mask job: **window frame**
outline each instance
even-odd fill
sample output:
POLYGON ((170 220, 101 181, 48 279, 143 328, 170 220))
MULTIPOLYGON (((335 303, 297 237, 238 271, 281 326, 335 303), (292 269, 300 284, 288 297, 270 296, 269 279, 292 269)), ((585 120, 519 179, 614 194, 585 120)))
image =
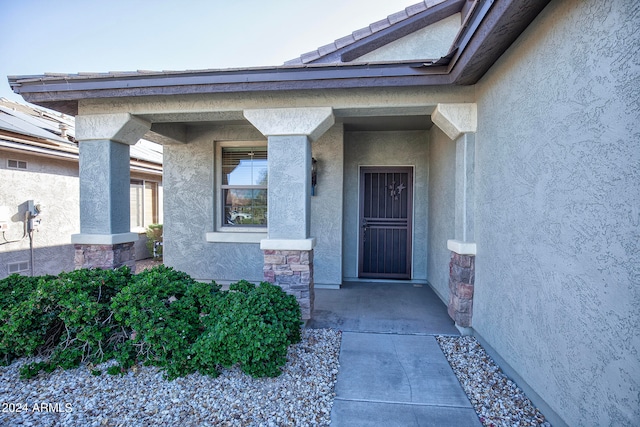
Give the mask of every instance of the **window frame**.
POLYGON ((130 178, 129 195, 131 201, 131 192, 133 185, 137 185, 141 186, 142 195, 141 214, 142 225, 133 226, 131 222, 134 207, 131 205, 129 210, 130 224, 130 231, 140 233, 145 232, 149 225, 154 224, 162 223, 161 194, 162 183, 156 180, 140 178, 130 178), (146 219, 147 201, 146 193, 148 183, 152 186, 151 192, 152 192, 151 198, 153 206, 152 205, 151 223, 147 224, 145 220, 146 219))
POLYGON ((7 268, 8 274, 20 274, 31 271, 30 261, 17 261, 15 262, 11 262, 7 263, 7 268), (17 267, 17 269, 16 269, 12 267, 17 267))
MULTIPOLYGON (((254 141, 217 141, 215 149, 215 202, 215 229, 218 233, 208 233, 208 241, 226 241, 229 239, 219 235, 217 238, 212 234, 231 233, 245 233, 248 235, 235 241, 233 237, 230 237, 231 241, 246 242, 253 242, 259 238, 266 237, 268 225, 264 226, 246 226, 236 225, 232 226, 224 224, 224 211, 225 207, 224 194, 225 189, 240 187, 236 186, 223 185, 222 150, 226 147, 240 148, 261 147, 267 148, 267 140, 258 140, 254 141), (256 239, 249 238, 252 234, 256 239)), ((258 188, 255 186, 246 186, 246 188, 258 188)), ((268 195, 268 182, 266 188, 268 195)))
POLYGON ((18 170, 28 170, 28 162, 24 160, 11 159, 7 159, 7 169, 18 170), (15 162, 15 165, 12 165, 11 162, 15 162))

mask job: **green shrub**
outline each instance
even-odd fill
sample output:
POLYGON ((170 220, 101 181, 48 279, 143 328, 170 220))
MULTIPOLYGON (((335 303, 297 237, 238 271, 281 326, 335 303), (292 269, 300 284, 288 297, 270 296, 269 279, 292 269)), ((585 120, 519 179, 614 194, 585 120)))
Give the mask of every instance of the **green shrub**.
MULTIPOLYGON (((297 300, 277 286, 265 282, 257 286, 245 281, 233 284, 228 291, 221 291, 218 284, 197 282, 185 273, 161 265, 132 276, 128 267, 111 270, 78 270, 58 275, 33 278, 14 275, 0 281, 0 360, 6 363, 17 357, 40 355, 45 357, 44 361, 22 365, 20 372, 23 379, 35 376, 41 371, 51 372, 59 367, 66 369, 76 367, 82 362, 96 364, 113 358, 120 364, 107 369, 108 374, 122 374, 137 362, 160 367, 170 379, 197 371, 207 375, 217 376, 220 365, 227 367, 238 364, 245 373, 254 376, 277 376, 285 362, 287 346, 300 341, 301 312, 297 300)), ((92 374, 98 375, 100 370, 92 370, 92 374)))
POLYGON ((266 282, 262 283, 257 287, 247 281, 241 281, 230 286, 230 290, 222 293, 212 301, 211 310, 204 318, 205 330, 193 346, 192 352, 197 369, 203 373, 211 375, 216 364, 228 367, 237 363, 245 373, 256 377, 277 376, 281 373, 280 368, 285 364, 288 345, 300 341, 300 331, 301 317, 300 308, 295 297, 286 294, 278 287, 266 282))
POLYGON ((15 357, 34 355, 37 349, 44 345, 47 331, 54 322, 56 314, 51 312, 51 302, 46 300, 46 296, 35 292, 39 282, 53 280, 54 276, 34 277, 27 277, 14 274, 0 281, 0 363, 9 364, 15 357))
POLYGON ((119 325, 112 321, 112 314, 110 308, 111 299, 123 289, 131 278, 131 270, 126 266, 115 270, 83 269, 61 274, 54 280, 45 282, 48 286, 44 292, 57 297, 52 298, 59 309, 58 319, 63 322, 65 330, 50 357, 51 368, 60 367, 67 369, 76 367, 82 362, 100 363, 113 357, 115 351, 127 338, 126 334, 119 325))
POLYGON ((170 379, 193 372, 190 351, 191 343, 195 342, 201 331, 200 313, 208 298, 220 289, 215 283, 205 284, 197 282, 185 273, 176 271, 169 267, 160 265, 134 276, 131 282, 118 295, 113 298, 111 306, 116 320, 131 331, 131 341, 119 352, 118 361, 126 368, 139 361, 146 364, 164 368, 170 379))
POLYGON ((14 277, 0 281, 0 289, 12 288, 13 297, 3 299, 5 302, 18 296, 20 300, 4 306, 0 315, 0 358, 9 363, 13 357, 40 355, 46 357, 46 361, 24 366, 21 372, 24 377, 30 377, 37 374, 41 369, 51 371, 58 367, 67 369, 78 366, 82 362, 101 362, 113 356, 115 348, 127 338, 115 322, 111 322, 111 312, 109 306, 111 298, 121 290, 131 277, 129 267, 123 267, 116 270, 96 270, 83 269, 61 274, 57 277, 51 276, 19 279, 14 277))

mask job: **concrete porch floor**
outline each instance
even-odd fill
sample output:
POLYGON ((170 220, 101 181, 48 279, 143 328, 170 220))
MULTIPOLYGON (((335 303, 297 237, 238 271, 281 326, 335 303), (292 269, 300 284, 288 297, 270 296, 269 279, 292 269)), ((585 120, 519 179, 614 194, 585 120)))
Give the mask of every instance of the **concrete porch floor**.
POLYGON ((354 426, 480 426, 481 423, 437 343, 435 335, 459 335, 447 312, 445 305, 428 286, 401 282, 389 283, 352 282, 344 284, 340 290, 316 289, 313 317, 306 326, 310 328, 333 328, 343 331, 339 361, 340 365, 335 391, 336 395, 331 415, 332 427, 354 426))
POLYGON ((448 313, 446 306, 429 286, 397 281, 399 282, 345 282, 340 289, 315 289, 315 298, 312 318, 306 326, 310 328, 332 328, 352 332, 362 332, 433 335, 460 335, 448 313))

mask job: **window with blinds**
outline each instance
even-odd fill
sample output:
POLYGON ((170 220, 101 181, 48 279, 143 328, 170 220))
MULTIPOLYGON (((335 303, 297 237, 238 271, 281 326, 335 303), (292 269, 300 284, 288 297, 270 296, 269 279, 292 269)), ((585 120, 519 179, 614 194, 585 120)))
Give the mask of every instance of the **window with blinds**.
POLYGON ((142 180, 131 180, 130 185, 130 225, 132 229, 141 227, 143 228, 147 227, 151 224, 156 224, 160 222, 158 213, 159 209, 158 192, 158 182, 142 180))
POLYGON ((222 175, 221 188, 222 192, 223 224, 227 226, 246 226, 265 227, 267 223, 267 181, 268 177, 267 154, 267 146, 248 147, 222 147, 222 175))

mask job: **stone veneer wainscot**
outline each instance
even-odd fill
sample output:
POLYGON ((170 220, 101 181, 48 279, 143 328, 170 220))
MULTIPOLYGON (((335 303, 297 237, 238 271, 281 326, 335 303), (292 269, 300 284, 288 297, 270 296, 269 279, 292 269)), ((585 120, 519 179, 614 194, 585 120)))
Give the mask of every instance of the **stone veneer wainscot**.
POLYGON ((472 325, 473 303, 474 284, 475 274, 475 256, 459 254, 451 251, 449 283, 449 296, 448 313, 455 322, 457 326, 464 327, 469 327, 472 325))
POLYGON ((126 265, 130 267, 132 272, 135 273, 135 257, 134 242, 123 243, 110 245, 111 244, 75 244, 75 269, 88 268, 114 269, 126 265))
POLYGON ((314 296, 313 271, 313 250, 264 250, 264 280, 280 286, 287 293, 295 296, 300 304, 303 320, 307 320, 311 318, 313 308, 314 296))

